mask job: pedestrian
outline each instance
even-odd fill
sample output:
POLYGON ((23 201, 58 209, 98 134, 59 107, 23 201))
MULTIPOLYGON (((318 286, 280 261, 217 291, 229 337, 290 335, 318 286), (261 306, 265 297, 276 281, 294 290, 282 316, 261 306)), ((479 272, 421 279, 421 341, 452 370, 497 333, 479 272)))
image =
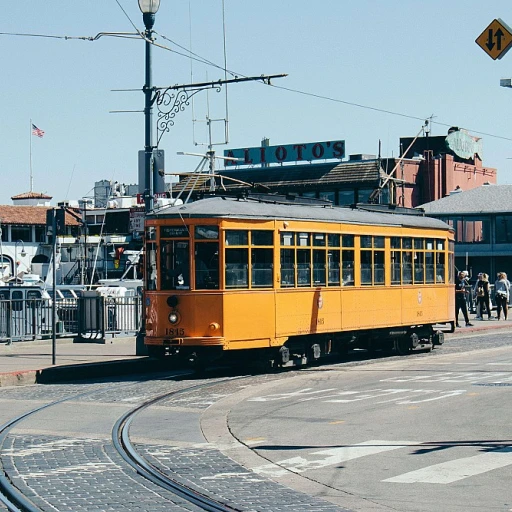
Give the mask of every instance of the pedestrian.
POLYGON ((508 303, 510 295, 510 283, 507 278, 507 274, 504 272, 499 272, 497 275, 498 279, 496 280, 494 289, 495 291, 495 298, 497 310, 497 319, 500 320, 501 318, 501 311, 503 311, 504 320, 507 320, 508 312, 508 303))
POLYGON ((490 321, 492 318, 491 314, 490 299, 490 288, 488 278, 488 274, 484 273, 479 273, 477 281, 474 288, 474 293, 476 297, 476 319, 483 320, 484 311, 487 312, 488 318, 490 321))
POLYGON ((469 284, 467 280, 467 273, 464 271, 460 271, 457 276, 455 284, 455 313, 456 327, 460 327, 458 322, 459 310, 462 310, 463 314, 467 327, 473 326, 472 325, 469 320, 466 298, 468 291, 469 284))

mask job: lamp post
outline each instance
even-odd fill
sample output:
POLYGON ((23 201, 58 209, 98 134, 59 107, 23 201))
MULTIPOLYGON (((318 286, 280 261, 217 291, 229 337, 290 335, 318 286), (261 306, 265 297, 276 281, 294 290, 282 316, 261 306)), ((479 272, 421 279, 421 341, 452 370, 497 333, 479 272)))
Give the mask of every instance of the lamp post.
POLYGON ((22 249, 20 254, 21 258, 26 256, 26 252, 24 246, 24 242, 20 239, 15 242, 15 244, 14 273, 17 283, 18 276, 18 272, 17 265, 18 267, 17 254, 17 248, 19 243, 23 244, 22 245, 22 249))
POLYGON ((145 122, 145 132, 144 189, 145 213, 149 213, 153 207, 153 200, 154 186, 151 166, 153 153, 152 114, 152 73, 151 62, 152 30, 155 20, 155 15, 159 8, 160 0, 138 0, 140 10, 143 14, 143 20, 146 29, 144 35, 146 39, 145 52, 145 82, 143 90, 145 97, 145 106, 144 110, 145 122))

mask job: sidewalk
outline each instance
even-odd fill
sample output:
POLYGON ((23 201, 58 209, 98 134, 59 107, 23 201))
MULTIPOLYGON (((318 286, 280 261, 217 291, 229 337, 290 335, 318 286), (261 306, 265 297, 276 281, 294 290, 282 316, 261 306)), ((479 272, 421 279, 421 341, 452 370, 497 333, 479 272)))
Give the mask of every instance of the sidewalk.
POLYGON ((149 358, 141 356, 136 356, 136 342, 135 337, 120 337, 118 338, 106 338, 105 343, 89 342, 73 343, 73 339, 64 338, 56 340, 55 360, 56 364, 52 364, 53 349, 51 340, 42 340, 15 342, 9 345, 0 343, 0 387, 68 380, 74 380, 126 373, 133 371, 143 371, 149 358))

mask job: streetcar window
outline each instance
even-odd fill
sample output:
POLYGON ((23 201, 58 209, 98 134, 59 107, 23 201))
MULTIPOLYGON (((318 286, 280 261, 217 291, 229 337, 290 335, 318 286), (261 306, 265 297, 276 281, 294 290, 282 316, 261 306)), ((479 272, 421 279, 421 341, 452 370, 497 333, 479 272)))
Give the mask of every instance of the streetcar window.
MULTIPOLYGON (((425 254, 425 273, 426 283, 435 283, 435 276, 434 251, 426 251, 425 254)), ((433 247, 433 244, 430 245, 433 247)), ((428 241, 427 244, 428 247, 428 241)))
POLYGON ((412 251, 402 251, 402 280, 403 284, 412 284, 412 251))
POLYGON ((325 234, 315 233, 313 235, 313 246, 316 246, 321 247, 325 246, 325 234))
POLYGON ((424 252, 414 252, 414 284, 420 284, 424 283, 424 252))
POLYGON ((309 246, 310 244, 310 234, 308 233, 298 233, 297 240, 297 245, 300 246, 309 246))
POLYGON ((328 246, 331 247, 340 247, 340 235, 336 234, 329 234, 328 237, 328 246))
POLYGON ((295 264, 294 249, 281 249, 280 261, 281 267, 281 287, 295 287, 295 264))
POLYGON ((412 249, 412 238, 403 238, 402 241, 402 248, 405 249, 412 249))
POLYGON ((218 242, 205 242, 195 244, 195 289, 219 289, 219 246, 218 242))
POLYGON ((163 290, 186 289, 190 289, 190 267, 189 244, 189 240, 171 240, 167 241, 161 241, 160 259, 161 279, 161 284, 160 288, 163 290))
POLYGON ((384 263, 385 257, 384 246, 385 239, 381 236, 361 236, 361 285, 381 285, 385 284, 385 268, 384 263), (380 250, 371 250, 372 248, 378 249, 380 250))
POLYGON ((273 287, 273 249, 269 248, 260 248, 251 250, 251 287, 273 287))
POLYGON ((225 244, 231 246, 248 245, 248 231, 242 230, 227 230, 225 233, 225 244))
POLYGON ((146 265, 146 290, 156 290, 157 282, 157 275, 156 252, 156 243, 147 243, 146 248, 147 253, 145 257, 146 265))
POLYGON ((333 286, 340 285, 340 254, 339 250, 328 250, 328 285, 333 286))
POLYGON ((291 246, 295 245, 295 233, 281 233, 281 246, 291 246))
POLYGON ((354 286, 354 250, 342 250, 342 274, 343 286, 354 286))
POLYGON ((391 251, 391 285, 401 285, 401 251, 391 251))
MULTIPOLYGON (((445 252, 436 252, 436 262, 435 266, 436 278, 436 282, 441 283, 445 282, 445 252)), ((450 264, 450 279, 453 279, 453 266, 454 265, 450 264)), ((449 254, 451 261, 453 258, 453 253, 449 254)))
POLYGON ((345 247, 354 247, 354 235, 342 235, 342 246, 345 247))
POLYGON ((195 226, 195 232, 194 230, 196 240, 204 239, 217 240, 219 237, 219 231, 218 226, 205 225, 207 226, 195 226))
POLYGON ((254 230, 256 231, 251 231, 251 245, 256 246, 273 246, 273 231, 254 230))
POLYGON ((311 251, 308 249, 297 249, 297 282, 298 286, 302 287, 306 287, 311 286, 311 251))
POLYGON ((391 248, 394 249, 400 249, 401 247, 401 238, 399 237, 391 237, 391 248))
POLYGON ((372 251, 361 251, 361 285, 372 285, 372 251))
POLYGON ((361 235, 360 244, 361 248, 371 248, 372 246, 372 236, 366 235, 362 236, 361 235))
POLYGON ((313 286, 326 286, 326 250, 313 250, 313 286))
POLYGON ((244 248, 239 249, 226 249, 225 254, 225 276, 226 288, 248 288, 248 250, 244 248))

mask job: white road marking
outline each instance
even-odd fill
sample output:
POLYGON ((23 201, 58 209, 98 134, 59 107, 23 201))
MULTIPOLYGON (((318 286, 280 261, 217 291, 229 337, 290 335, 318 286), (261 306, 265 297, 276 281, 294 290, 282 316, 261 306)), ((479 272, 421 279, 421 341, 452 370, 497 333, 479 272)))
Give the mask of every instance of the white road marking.
POLYGON ((507 447, 502 449, 470 457, 462 458, 434 465, 400 475, 384 480, 384 482, 401 483, 426 483, 447 484, 496 469, 512 465, 512 447, 507 447))
POLYGON ((259 474, 264 474, 273 477, 277 477, 285 475, 289 472, 300 473, 310 470, 335 465, 358 458, 398 449, 418 444, 417 442, 403 441, 370 440, 359 444, 317 451, 309 454, 309 456, 315 456, 323 455, 324 457, 309 460, 303 457, 295 457, 279 461, 255 468, 254 471, 259 474))
POLYGON ((292 398, 298 398, 307 397, 311 395, 317 395, 320 393, 324 393, 332 391, 336 391, 336 388, 330 388, 316 391, 312 391, 310 387, 303 389, 287 393, 283 393, 275 394, 264 396, 256 397, 248 399, 248 401, 259 402, 266 402, 273 401, 284 400, 292 398))
POLYGON ((35 454, 47 453, 49 452, 66 450, 77 446, 81 446, 87 443, 92 443, 97 441, 93 439, 63 439, 30 446, 32 447, 20 450, 14 449, 8 449, 4 450, 4 454, 14 457, 20 457, 31 456, 35 454))
POLYGON ((73 466, 61 467, 39 472, 35 472, 19 475, 25 480, 29 478, 38 478, 49 477, 61 474, 67 475, 71 473, 78 474, 95 474, 118 469, 115 463, 111 462, 107 463, 85 463, 78 466, 73 466))

